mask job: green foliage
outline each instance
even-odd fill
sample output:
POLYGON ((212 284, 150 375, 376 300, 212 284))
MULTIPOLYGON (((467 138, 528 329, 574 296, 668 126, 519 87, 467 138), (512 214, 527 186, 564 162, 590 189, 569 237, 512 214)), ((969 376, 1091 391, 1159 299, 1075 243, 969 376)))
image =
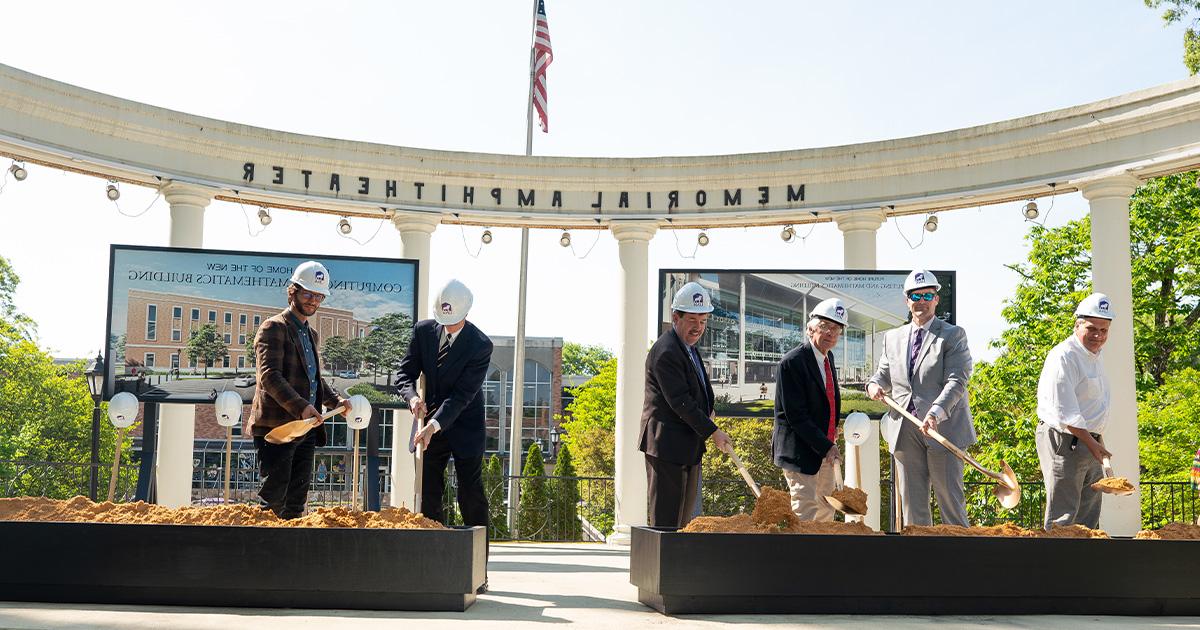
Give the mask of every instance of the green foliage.
MULTIPOLYGON (((1162 386, 1143 398, 1139 404, 1139 461, 1143 478, 1158 481, 1189 481, 1193 455, 1200 444, 1200 372, 1194 368, 1185 368, 1167 378, 1162 386)), ((1143 528, 1158 528, 1172 520, 1190 522, 1197 517, 1193 491, 1186 489, 1182 498, 1144 485, 1139 493, 1144 517, 1143 528), (1164 502, 1171 504, 1171 510, 1164 510, 1164 502), (1158 515, 1152 521, 1150 515, 1158 515)))
POLYGON ((489 524, 488 531, 490 540, 507 539, 509 535, 505 499, 506 493, 503 468, 499 456, 494 453, 484 464, 482 472, 482 479, 489 506, 489 524))
POLYGON ((612 352, 602 345, 586 345, 573 342, 564 342, 562 350, 562 375, 597 375, 606 363, 614 358, 612 352))
POLYGON ((558 540, 581 540, 581 524, 578 517, 578 511, 580 500, 580 493, 570 449, 565 445, 560 445, 553 471, 554 480, 551 485, 550 514, 551 526, 558 540))
POLYGON ((412 333, 413 321, 409 315, 402 313, 391 313, 372 320, 370 324, 372 328, 359 350, 365 350, 364 359, 376 374, 387 373, 389 383, 393 367, 402 359, 407 352, 412 333))
POLYGON ((617 367, 616 358, 604 362, 596 376, 583 385, 572 390, 575 398, 567 408, 571 418, 561 422, 566 433, 563 437, 563 445, 577 458, 578 468, 582 476, 613 476, 614 470, 615 403, 617 367))
POLYGON ((320 350, 320 355, 326 369, 336 370, 342 367, 353 365, 353 357, 351 347, 349 342, 345 337, 334 335, 325 339, 320 350))
MULTIPOLYGON (((707 515, 729 515, 754 509, 754 497, 730 458, 710 444, 702 458, 702 512, 707 515)), ((731 436, 735 445, 735 450, 756 482, 762 485, 786 489, 781 470, 773 463, 771 455, 771 434, 773 426, 773 418, 718 418, 717 424, 731 436)))
POLYGON ((545 462, 540 448, 535 441, 529 446, 520 484, 520 493, 517 517, 517 536, 524 540, 546 540, 550 531, 550 494, 549 481, 545 474, 545 462))
POLYGON ((14 297, 16 288, 20 281, 19 276, 4 257, 0 257, 0 327, 8 328, 25 338, 31 338, 35 327, 32 320, 18 311, 15 306, 14 297))
POLYGON ((207 323, 192 332, 186 346, 187 355, 194 365, 199 360, 204 360, 204 375, 207 376, 207 371, 215 362, 228 356, 228 347, 219 333, 216 325, 212 323, 207 323))
POLYGON ((346 390, 347 394, 352 395, 364 395, 371 404, 391 404, 399 402, 398 397, 381 390, 369 383, 357 383, 346 390))
MULTIPOLYGON (((1200 0, 1144 0, 1146 6, 1150 8, 1158 8, 1163 5, 1167 6, 1162 15, 1164 26, 1172 25, 1183 21, 1191 12, 1200 12, 1200 0)), ((1184 33, 1184 50, 1183 61, 1192 76, 1200 72, 1200 34, 1196 31, 1197 19, 1193 18, 1184 33)))

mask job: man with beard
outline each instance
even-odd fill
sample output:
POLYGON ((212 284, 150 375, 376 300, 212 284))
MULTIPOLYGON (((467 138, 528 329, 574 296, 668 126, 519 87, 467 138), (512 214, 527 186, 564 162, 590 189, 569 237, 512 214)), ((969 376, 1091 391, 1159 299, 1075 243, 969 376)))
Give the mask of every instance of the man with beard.
POLYGON ((705 449, 705 440, 711 438, 718 449, 727 452, 732 446, 730 437, 714 423, 714 393, 695 346, 702 336, 713 308, 708 292, 696 282, 689 282, 678 291, 672 302, 672 327, 662 334, 652 347, 647 357, 645 396, 638 447, 645 455, 648 483, 650 526, 677 528, 683 527, 693 514, 696 502, 701 459, 705 449))
POLYGON ((285 519, 297 518, 303 514, 311 481, 316 448, 327 443, 327 436, 320 413, 316 407, 319 403, 330 409, 343 405, 348 415, 351 407, 320 377, 319 344, 318 333, 307 324, 330 292, 330 279, 327 269, 319 262, 309 261, 296 267, 287 290, 289 308, 265 320, 258 331, 255 346, 257 369, 257 385, 250 414, 250 424, 263 479, 259 494, 264 508, 285 519), (301 439, 279 445, 268 443, 264 438, 271 429, 293 420, 314 418, 314 428, 301 439))

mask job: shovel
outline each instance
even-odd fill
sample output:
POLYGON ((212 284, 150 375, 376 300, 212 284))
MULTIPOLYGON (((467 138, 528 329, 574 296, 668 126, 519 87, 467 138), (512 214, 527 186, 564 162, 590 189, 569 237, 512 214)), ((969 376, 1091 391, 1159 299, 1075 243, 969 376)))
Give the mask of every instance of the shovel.
MULTIPOLYGON (((1099 482, 1094 483, 1090 486, 1093 490, 1118 496, 1127 496, 1134 493, 1134 489, 1130 488, 1118 488, 1104 485, 1103 479, 1099 482)), ((1105 479, 1115 478, 1113 470, 1111 466, 1111 461, 1109 457, 1104 457, 1102 461, 1102 466, 1105 479)), ((1125 482, 1129 486, 1127 479, 1122 478, 1125 482)))
MULTIPOLYGON (((852 516, 861 516, 864 514, 846 505, 831 495, 828 495, 823 497, 827 503, 836 510, 852 516)), ((844 489, 843 477, 840 465, 834 465, 835 485, 835 491, 840 491, 844 489)))
POLYGON ((740 458, 733 449, 731 445, 727 453, 752 491, 757 500, 761 495, 761 491, 758 485, 754 480, 749 472, 744 465, 740 458))
MULTIPOLYGON (((285 444, 305 435, 315 426, 316 418, 307 418, 288 422, 273 429, 265 436, 265 440, 272 444, 285 444)), ((324 421, 345 411, 345 407, 340 406, 320 416, 324 421)))
MULTIPOLYGON (((950 451, 964 462, 970 465, 982 473, 998 482, 994 488, 994 492, 1002 507, 1009 509, 1016 507, 1020 501, 1020 488, 1014 472, 1008 464, 1001 460, 1002 472, 995 472, 985 468, 971 456, 944 438, 941 434, 934 430, 928 430, 929 436, 950 451)), ((889 396, 884 396, 884 401, 903 416, 918 426, 924 424, 889 396)))

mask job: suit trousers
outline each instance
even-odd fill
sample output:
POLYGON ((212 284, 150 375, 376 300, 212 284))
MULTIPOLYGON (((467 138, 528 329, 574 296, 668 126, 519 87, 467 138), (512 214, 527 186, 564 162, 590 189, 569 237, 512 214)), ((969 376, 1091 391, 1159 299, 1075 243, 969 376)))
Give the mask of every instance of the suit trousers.
POLYGON ((823 460, 820 468, 815 474, 809 475, 796 471, 784 469, 783 473, 789 489, 792 510, 800 520, 810 521, 833 522, 836 510, 823 498, 832 494, 835 489, 834 468, 827 460, 823 460))
POLYGON ((700 465, 684 465, 669 463, 646 453, 645 457, 648 483, 650 527, 683 528, 691 519, 697 503, 700 471, 700 465))
POLYGON ((324 429, 319 427, 309 432, 302 440, 278 445, 268 443, 262 435, 254 437, 262 481, 259 493, 264 509, 268 509, 281 518, 293 519, 302 515, 306 506, 308 492, 311 484, 318 432, 324 429))
MULTIPOLYGON (((434 435, 423 455, 422 512, 428 518, 446 524, 444 501, 446 467, 452 455, 450 442, 439 432, 434 435)), ((457 484, 457 503, 465 526, 487 526, 489 518, 488 503, 482 479, 483 454, 473 457, 455 457, 454 461, 457 484)))
POLYGON ((1036 432, 1036 448, 1046 489, 1046 507, 1043 526, 1048 530, 1055 526, 1078 524, 1098 529, 1102 502, 1102 493, 1091 489, 1091 485, 1103 477, 1102 467, 1085 446, 1076 442, 1071 434, 1058 431, 1043 423, 1039 423, 1036 432))
POLYGON ((938 503, 942 524, 968 526, 965 504, 963 476, 963 462, 947 449, 932 439, 922 435, 918 427, 906 421, 901 425, 894 449, 900 491, 903 502, 904 524, 909 525, 932 525, 932 515, 930 494, 931 486, 938 503))

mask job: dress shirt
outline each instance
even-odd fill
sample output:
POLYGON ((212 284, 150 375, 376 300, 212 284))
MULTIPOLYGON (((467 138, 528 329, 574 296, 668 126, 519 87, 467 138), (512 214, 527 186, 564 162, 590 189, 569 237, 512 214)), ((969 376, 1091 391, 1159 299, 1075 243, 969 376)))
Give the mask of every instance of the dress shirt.
MULTIPOLYGON (((912 356, 913 349, 912 345, 915 338, 917 328, 923 329, 921 347, 931 342, 930 326, 936 317, 930 317, 923 325, 917 326, 915 319, 911 322, 907 333, 908 337, 908 341, 907 345, 909 354, 905 357, 906 365, 908 356, 912 356)), ((928 413, 933 414, 935 418, 938 422, 944 421, 948 415, 942 407, 934 403, 930 408, 928 413)), ((918 359, 920 355, 920 348, 918 348, 918 359)))
POLYGON ((1073 333, 1069 338, 1054 347, 1048 354, 1039 380, 1037 398, 1037 413, 1039 420, 1059 431, 1066 432, 1068 427, 1076 427, 1092 433, 1102 434, 1108 422, 1110 406, 1110 390, 1102 367, 1099 353, 1090 353, 1073 333))

